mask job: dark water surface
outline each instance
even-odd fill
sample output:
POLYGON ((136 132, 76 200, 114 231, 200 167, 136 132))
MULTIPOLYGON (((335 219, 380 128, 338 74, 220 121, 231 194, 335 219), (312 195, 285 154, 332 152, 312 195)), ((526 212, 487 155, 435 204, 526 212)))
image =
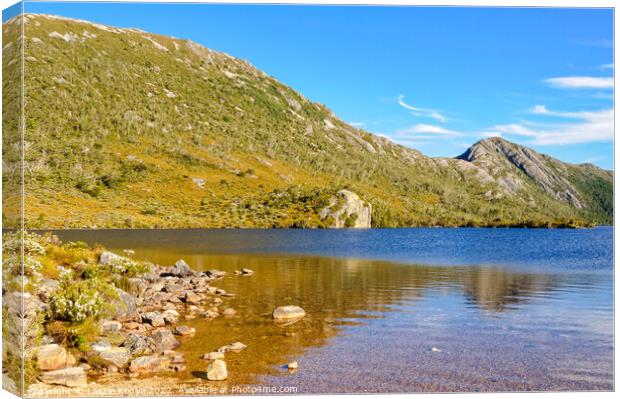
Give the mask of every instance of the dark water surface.
POLYGON ((196 270, 216 268, 230 272, 245 266, 257 272, 252 277, 228 277, 214 284, 237 295, 225 304, 238 310, 238 317, 208 321, 199 318, 183 323, 197 328, 196 336, 184 342, 179 350, 185 353, 188 369, 182 376, 193 381, 208 365, 199 356, 238 339, 249 346, 239 354, 226 354, 230 378, 219 386, 295 387, 298 393, 341 392, 502 391, 533 390, 613 390, 613 228, 575 230, 496 229, 259 230, 94 230, 57 232, 62 239, 100 243, 112 250, 134 249, 135 257, 166 265, 183 258, 196 270), (300 322, 286 327, 275 325, 269 316, 274 307, 287 304, 301 305, 309 315, 300 322), (292 374, 282 366, 295 359, 300 367, 292 374))

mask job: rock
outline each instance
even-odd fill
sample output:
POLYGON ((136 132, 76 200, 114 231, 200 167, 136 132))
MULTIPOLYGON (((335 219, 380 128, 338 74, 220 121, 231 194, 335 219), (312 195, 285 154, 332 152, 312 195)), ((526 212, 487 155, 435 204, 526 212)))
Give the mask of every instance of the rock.
POLYGON ((151 336, 151 337, 155 343, 157 352, 162 352, 168 350, 176 349, 180 344, 180 343, 174 336, 172 332, 168 329, 160 329, 151 336))
POLYGON ((288 363, 287 367, 289 370, 293 370, 298 368, 298 363, 296 361, 292 361, 294 362, 288 363))
POLYGON ((227 317, 230 317, 236 315, 237 311, 231 308, 227 308, 223 310, 222 314, 227 317))
POLYGON ((113 366, 120 369, 126 366, 130 359, 130 353, 128 349, 124 347, 112 347, 99 352, 99 357, 103 364, 107 366, 113 366))
POLYGON ((179 312, 174 309, 170 309, 165 311, 162 315, 166 324, 174 324, 177 322, 180 315, 179 312))
POLYGON ((108 251, 105 251, 100 255, 99 260, 99 264, 104 266, 114 262, 115 261, 119 261, 123 259, 125 259, 124 258, 118 255, 108 251))
POLYGON ((305 311, 301 307, 293 305, 289 305, 285 306, 281 306, 276 308, 273 312, 273 318, 277 321, 281 320, 286 321, 293 319, 299 319, 305 317, 305 311))
POLYGON ((143 323, 147 323, 154 327, 160 327, 166 325, 166 323, 165 319, 163 315, 157 312, 147 312, 141 314, 141 319, 143 323))
POLYGON ((352 228, 371 228, 371 218, 372 208, 371 204, 360 199, 358 195, 348 190, 339 190, 336 197, 332 197, 330 201, 330 205, 322 209, 319 213, 319 217, 323 220, 330 218, 333 220, 332 227, 337 228, 351 227, 352 228), (340 206, 334 209, 338 205, 340 206))
POLYGON ((129 293, 136 296, 140 296, 144 294, 144 293, 148 287, 148 285, 144 279, 136 277, 132 277, 134 278, 128 278, 127 281, 127 288, 129 293))
POLYGON ((248 276, 254 274, 254 271, 250 269, 244 268, 240 269, 241 275, 245 275, 248 276))
POLYGON ((4 373, 2 375, 2 389, 3 389, 17 396, 20 396, 21 392, 18 392, 18 389, 16 384, 14 380, 9 377, 8 374, 4 373))
POLYGON ((67 367, 69 359, 66 349, 56 344, 49 344, 41 346, 36 349, 37 357, 37 368, 43 371, 57 370, 67 367))
POLYGON ((72 367, 51 371, 47 371, 40 374, 39 379, 43 382, 49 384, 63 385, 69 387, 82 387, 87 385, 87 381, 86 374, 83 368, 79 367, 72 367))
POLYGON ((185 303, 192 305, 197 305, 201 303, 202 298, 198 295, 190 291, 185 294, 184 299, 185 303))
POLYGON ((185 336, 195 334, 196 331, 195 328, 193 328, 186 326, 177 326, 174 331, 175 336, 176 335, 185 336))
POLYGON ((220 278, 225 276, 226 274, 226 272, 215 269, 213 269, 206 272, 205 272, 208 277, 215 278, 220 278))
POLYGON ((110 343, 107 340, 103 339, 91 344, 91 348, 93 351, 98 352, 108 349, 112 347, 110 343))
POLYGON ((217 352, 212 352, 204 354, 202 358, 203 359, 207 360, 211 360, 224 359, 224 352, 220 352, 216 351, 217 352))
POLYGON ((123 347, 127 348, 132 356, 141 356, 150 355, 156 350, 157 346, 153 339, 149 337, 143 335, 135 334, 130 334, 125 340, 122 344, 123 347))
POLYGON ((168 350, 163 352, 163 355, 168 358, 169 358, 172 364, 180 364, 185 362, 184 356, 180 353, 172 350, 168 350))
POLYGON ((164 356, 152 355, 150 356, 144 356, 133 359, 129 367, 129 371, 132 373, 142 374, 145 373, 150 373, 163 370, 170 364, 170 360, 164 356))
POLYGON ((171 366, 171 370, 176 372, 180 372, 185 370, 186 368, 187 367, 183 364, 174 364, 171 366))
POLYGON ((113 300, 111 304, 114 309, 116 310, 113 318, 118 321, 125 322, 139 320, 139 316, 137 312, 137 307, 136 300, 134 296, 120 289, 117 289, 118 299, 113 300))
POLYGON ((104 320, 100 322, 100 330, 102 334, 116 333, 120 332, 122 326, 121 322, 108 320, 104 320))
POLYGON ((230 344, 223 346, 218 349, 218 352, 224 353, 227 352, 239 352, 248 347, 244 344, 240 342, 235 342, 230 344))
POLYGON ((213 310, 207 310, 207 311, 203 313, 203 317, 208 319, 215 318, 219 316, 219 312, 217 312, 213 310))
POLYGON ((216 359, 209 364, 207 371, 207 379, 211 381, 222 381, 227 379, 227 370, 226 363, 220 359, 216 359))
POLYGON ((192 277, 196 275, 196 274, 187 264, 184 260, 178 260, 175 265, 169 268, 162 273, 161 276, 187 277, 192 277))

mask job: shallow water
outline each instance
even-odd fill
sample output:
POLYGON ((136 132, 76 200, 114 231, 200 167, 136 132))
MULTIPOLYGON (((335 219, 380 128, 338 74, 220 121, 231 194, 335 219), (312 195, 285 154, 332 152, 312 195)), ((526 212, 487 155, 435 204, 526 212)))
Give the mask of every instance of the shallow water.
POLYGON ((584 230, 460 229, 326 230, 271 230, 59 231, 60 238, 102 244, 112 250, 135 249, 135 257, 167 265, 181 258, 200 271, 215 268, 231 272, 244 266, 256 272, 251 277, 228 277, 214 284, 238 295, 225 303, 238 311, 237 317, 183 322, 198 329, 195 337, 185 340, 179 350, 185 353, 188 369, 181 377, 194 381, 207 369, 201 355, 236 340, 249 346, 239 354, 226 354, 230 379, 221 383, 199 382, 233 390, 242 387, 294 387, 297 393, 336 392, 507 391, 530 390, 613 390, 613 232, 610 227, 584 230), (274 307, 286 304, 302 305, 309 316, 292 326, 275 326, 269 315, 274 307), (282 366, 295 359, 300 368, 291 374, 282 366))

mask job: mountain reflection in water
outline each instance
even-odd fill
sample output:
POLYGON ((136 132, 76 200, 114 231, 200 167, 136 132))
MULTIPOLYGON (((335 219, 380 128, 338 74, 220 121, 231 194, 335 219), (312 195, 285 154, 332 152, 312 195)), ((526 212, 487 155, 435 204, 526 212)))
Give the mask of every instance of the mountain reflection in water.
MULTIPOLYGON (((568 271, 555 268, 540 271, 530 268, 475 266, 429 266, 344 257, 339 258, 283 253, 252 253, 218 254, 210 242, 202 252, 190 232, 165 232, 167 245, 142 239, 133 240, 123 232, 103 231, 80 236, 82 240, 102 243, 114 251, 132 247, 136 252, 135 257, 161 264, 171 264, 182 257, 196 270, 220 269, 229 272, 229 276, 213 284, 237 295, 224 303, 238 311, 236 316, 208 321, 200 318, 181 323, 196 328, 198 334, 183 342, 179 350, 185 354, 188 370, 180 375, 190 383, 232 387, 247 384, 297 386, 300 393, 325 392, 509 391, 516 390, 607 390, 613 388, 613 292, 611 271, 568 271), (215 383, 197 379, 207 367, 202 355, 234 341, 240 341, 249 346, 243 352, 225 354, 230 376, 227 381, 215 383), (306 310, 307 316, 300 322, 287 326, 275 325, 270 316, 275 306, 297 304, 306 310), (231 272, 245 267, 256 271, 251 277, 235 277, 231 272), (282 365, 294 360, 299 361, 300 369, 290 374, 282 365)), ((61 239, 78 239, 79 232, 62 232, 61 239)), ((153 238, 158 232, 148 232, 153 238)))

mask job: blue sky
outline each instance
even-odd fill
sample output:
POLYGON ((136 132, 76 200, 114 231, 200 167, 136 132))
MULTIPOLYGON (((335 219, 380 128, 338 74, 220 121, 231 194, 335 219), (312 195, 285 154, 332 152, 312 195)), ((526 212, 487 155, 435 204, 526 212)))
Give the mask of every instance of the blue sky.
POLYGON ((613 167, 613 14, 611 9, 465 8, 330 6, 301 6, 91 3, 46 3, 32 2, 25 5, 25 12, 51 13, 123 27, 136 27, 155 33, 191 39, 213 49, 244 59, 299 91, 309 99, 325 104, 344 120, 433 156, 456 156, 480 138, 499 135, 569 162, 592 162, 607 169, 613 167))

